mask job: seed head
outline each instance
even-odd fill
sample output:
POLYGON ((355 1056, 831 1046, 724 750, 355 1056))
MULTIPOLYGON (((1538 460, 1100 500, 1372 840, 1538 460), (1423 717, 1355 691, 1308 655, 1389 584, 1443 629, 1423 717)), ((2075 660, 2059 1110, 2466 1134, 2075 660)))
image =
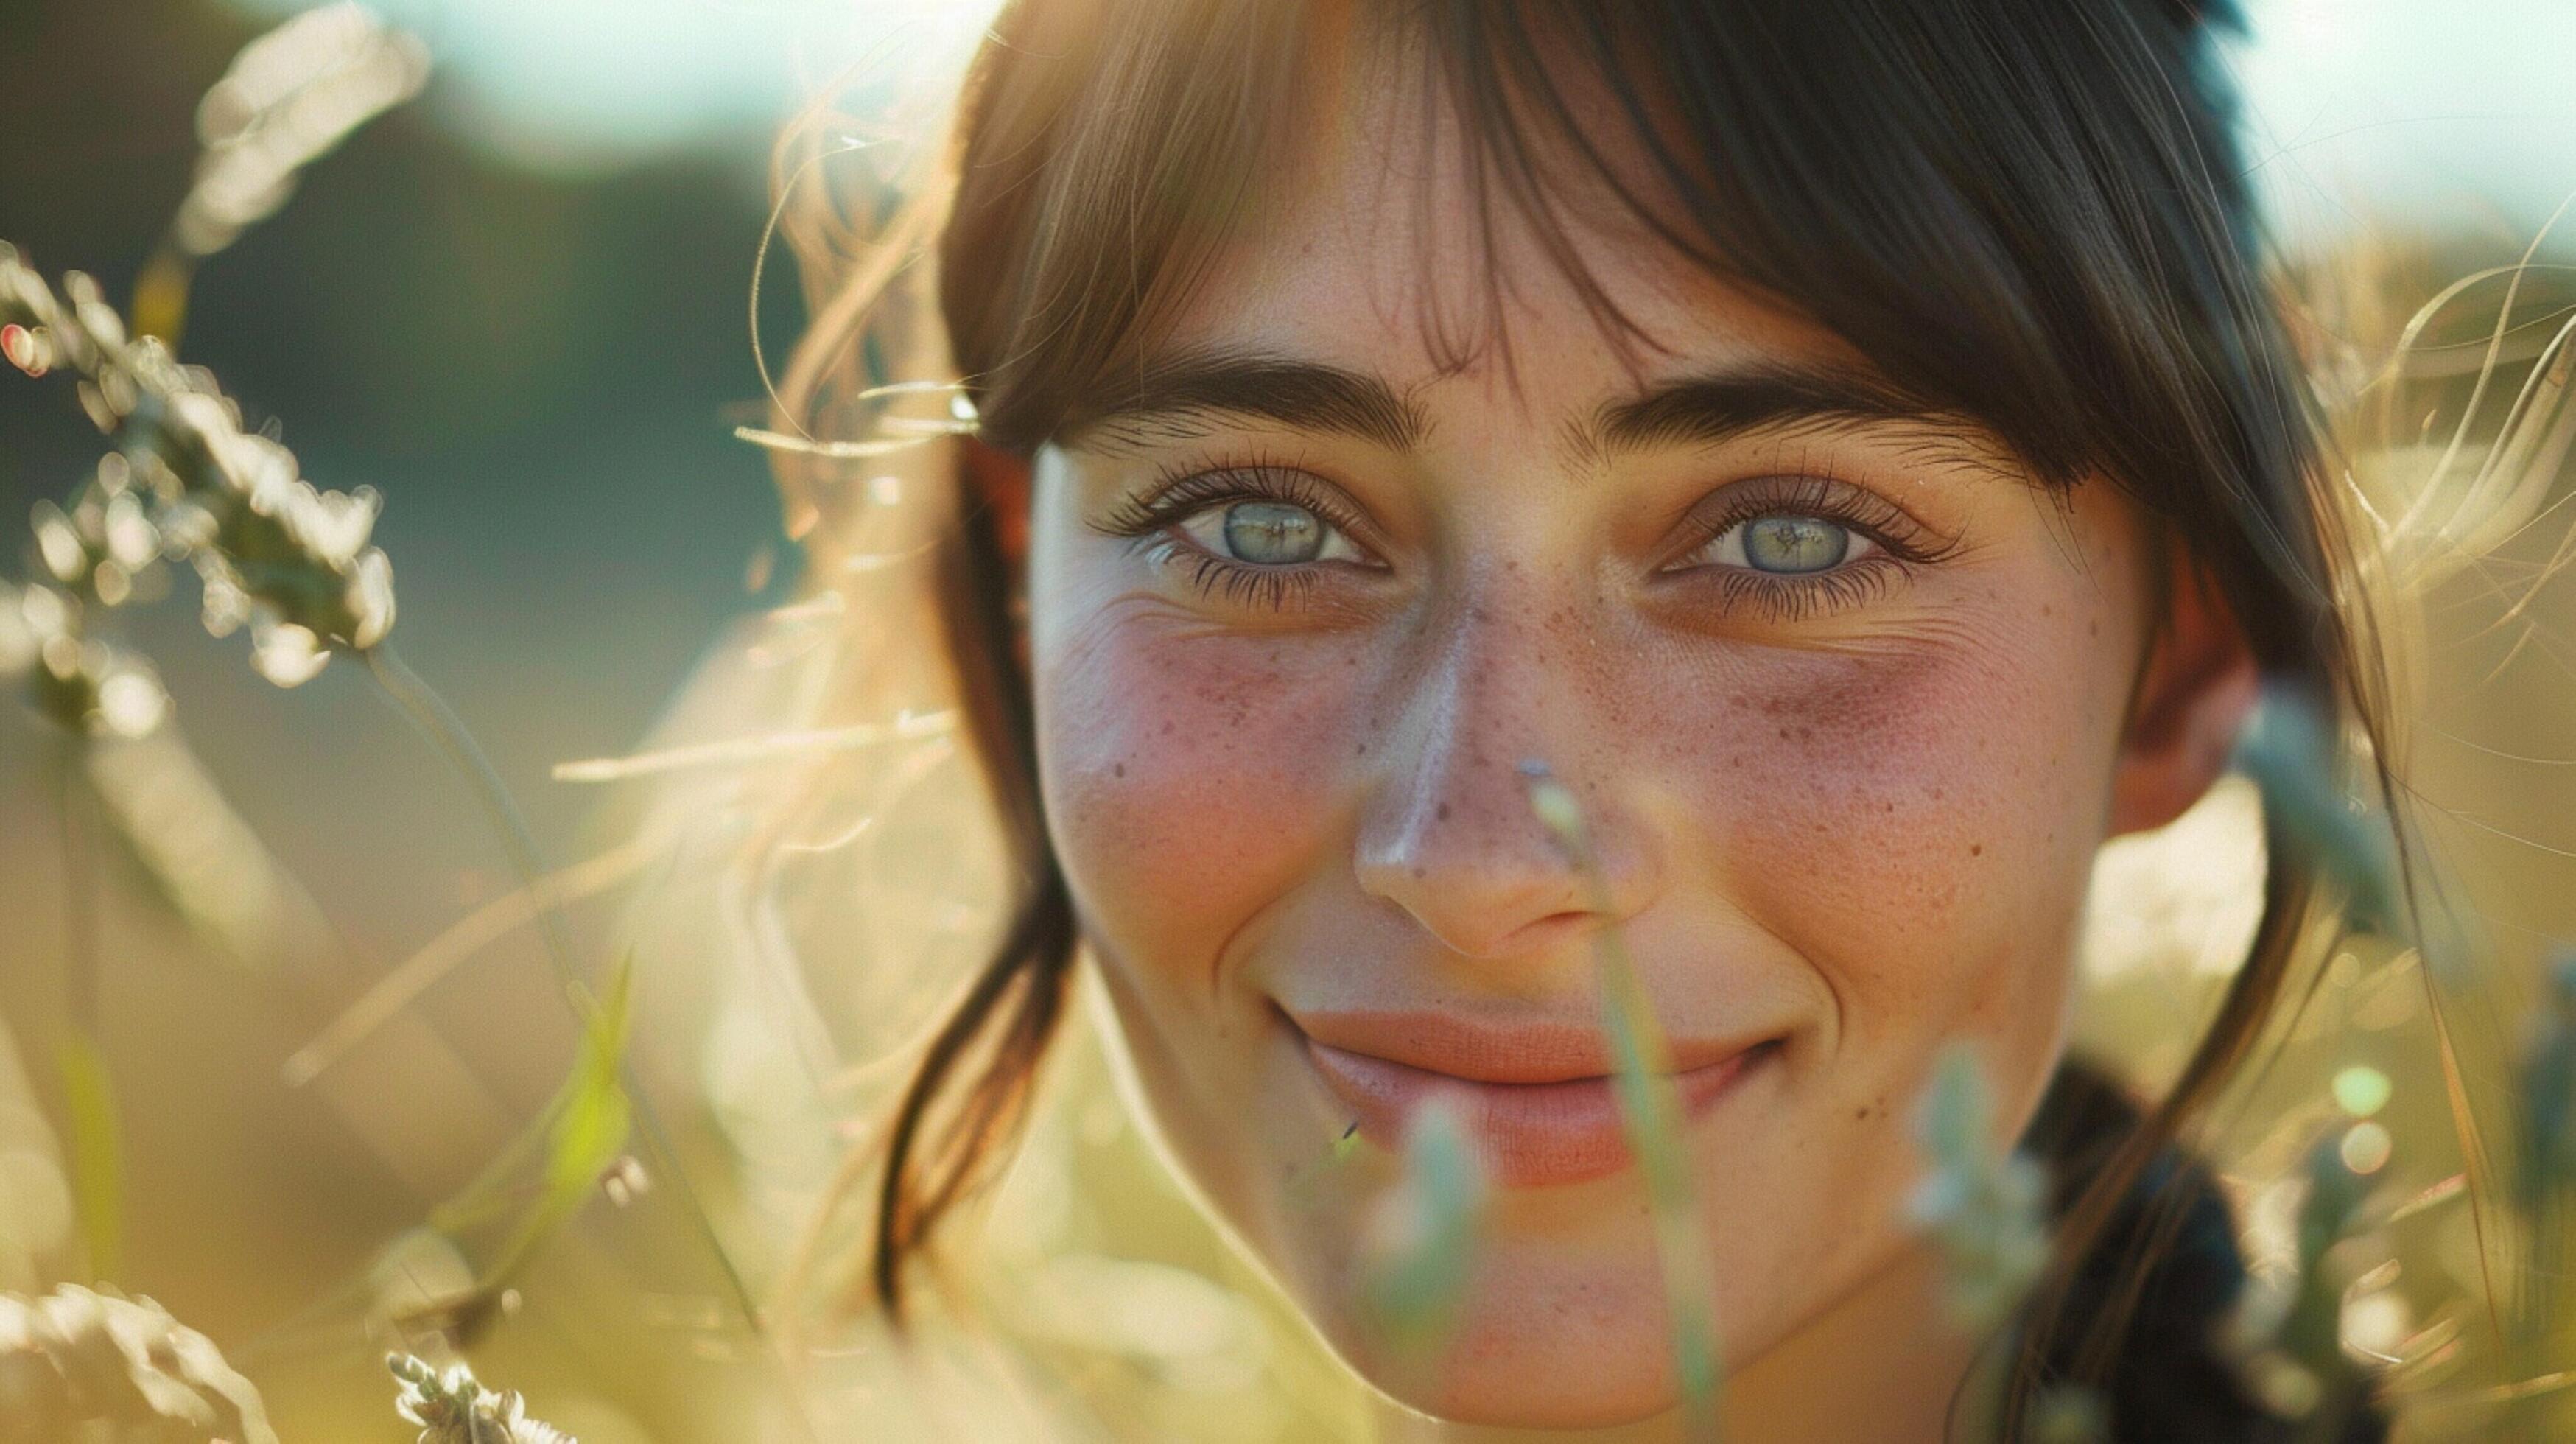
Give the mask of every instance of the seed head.
POLYGON ((229 1366, 208 1338, 181 1325, 157 1303, 66 1285, 38 1298, 0 1292, 0 1444, 47 1444, 66 1439, 147 1438, 183 1444, 278 1444, 256 1388, 229 1366))
POLYGON ((2404 922, 2404 904, 2394 849, 2383 818, 2347 795, 2336 779, 2336 741, 2330 718, 2293 692, 2269 692, 2236 744, 2232 764, 2258 783, 2267 812, 2287 836, 2344 889, 2351 924, 2365 932, 2392 933, 2404 922))
MULTIPOLYGON (((86 277, 69 274, 61 301, 12 249, 0 244, 0 322, 41 336, 46 358, 79 374, 83 405, 99 428, 119 442, 132 486, 100 501, 95 530, 100 557, 121 567, 151 549, 192 562, 204 586, 203 619, 216 636, 249 625, 256 669, 278 685, 293 686, 317 674, 333 649, 366 650, 385 638, 396 616, 390 562, 369 540, 381 502, 372 488, 329 492, 303 480, 294 453, 271 437, 243 431, 238 409, 203 369, 183 366, 153 337, 132 338, 86 277)), ((77 513, 45 508, 37 519, 39 549, 56 579, 106 595, 120 583, 102 579, 77 513)))
POLYGON ((516 1391, 490 1391, 480 1384, 462 1362, 441 1373, 424 1361, 405 1353, 388 1354, 387 1367, 403 1385, 396 1398, 396 1410, 404 1420, 423 1426, 416 1444, 578 1444, 573 1438, 541 1422, 526 1418, 524 1400, 516 1391))
POLYGON ((28 701, 37 713, 69 733, 137 739, 155 730, 168 714, 168 699, 155 671, 144 659, 84 632, 80 601, 43 584, 21 588, 0 580, 0 674, 22 673, 28 701))
POLYGON ((365 8, 345 1, 304 12, 246 46, 200 103, 197 120, 202 145, 194 182, 173 223, 172 240, 188 256, 206 256, 230 244, 244 229, 274 213, 294 192, 299 172, 372 117, 418 93, 428 73, 428 51, 416 37, 391 29, 365 8))

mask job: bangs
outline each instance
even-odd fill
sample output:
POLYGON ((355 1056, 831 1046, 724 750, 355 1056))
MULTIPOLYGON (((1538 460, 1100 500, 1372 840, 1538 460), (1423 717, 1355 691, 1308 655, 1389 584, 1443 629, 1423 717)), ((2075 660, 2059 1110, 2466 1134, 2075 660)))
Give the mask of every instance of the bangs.
POLYGON ((1451 365, 1493 340, 1507 281, 1494 259, 1505 206, 1624 346, 1645 341, 1585 267, 1575 233, 1600 227, 1602 205, 1703 274, 1782 303, 1842 337, 1909 399, 1985 423, 2053 488, 2104 473, 2230 569, 2312 582, 2316 553, 2275 509, 2315 463, 2306 405, 2257 275, 2227 103, 2206 72, 2207 19, 2163 0, 2072 6, 2041 0, 1439 1, 1379 6, 1247 0, 1057 0, 1008 13, 971 83, 957 199, 942 250, 942 297, 960 365, 994 444, 1025 451, 1055 435, 1150 362, 1160 333, 1205 279, 1222 242, 1289 195, 1348 84, 1419 79, 1459 141, 1477 227, 1466 257, 1492 300, 1482 325, 1435 322, 1431 354, 1451 365))

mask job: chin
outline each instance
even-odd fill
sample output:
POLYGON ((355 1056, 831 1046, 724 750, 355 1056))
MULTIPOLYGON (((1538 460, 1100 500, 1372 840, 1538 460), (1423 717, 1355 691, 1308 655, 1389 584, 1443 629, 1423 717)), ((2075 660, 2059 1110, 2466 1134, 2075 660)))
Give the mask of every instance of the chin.
POLYGON ((1602 1429, 1634 1424, 1668 1413, 1677 1401, 1670 1387, 1656 1388, 1647 1380, 1622 1378, 1629 1368, 1606 1370, 1566 1367, 1537 1368, 1495 1360, 1490 1366, 1467 1366, 1450 1378, 1410 1394, 1396 1393, 1380 1380, 1369 1381, 1408 1409, 1451 1423, 1500 1428, 1559 1430, 1602 1429))
POLYGON ((1347 1307, 1332 1311, 1325 1341, 1369 1386, 1408 1410, 1451 1423, 1507 1428, 1560 1429, 1600 1428, 1636 1423, 1669 1412, 1678 1401, 1660 1287, 1649 1280, 1641 1288, 1616 1278, 1561 1278, 1555 1287, 1495 1288, 1489 1273, 1465 1311, 1440 1338, 1412 1349, 1392 1345, 1363 1314, 1347 1307))
POLYGON ((1452 1423, 1493 1427, 1566 1430, 1610 1427, 1636 1423, 1668 1412, 1677 1403, 1665 1341, 1660 1335, 1634 1340, 1570 1339, 1563 1335, 1524 1335, 1477 1344, 1464 1339, 1414 1355, 1386 1354, 1345 1360, 1376 1390, 1411 1411, 1452 1423))

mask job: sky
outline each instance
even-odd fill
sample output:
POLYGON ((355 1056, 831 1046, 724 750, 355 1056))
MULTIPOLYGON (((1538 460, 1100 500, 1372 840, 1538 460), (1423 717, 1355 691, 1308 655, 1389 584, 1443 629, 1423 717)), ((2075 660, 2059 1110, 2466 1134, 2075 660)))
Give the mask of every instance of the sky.
MULTIPOLYGON (((2246 0, 2253 36, 2227 52, 2249 98, 2248 152, 2285 242, 2332 241, 2372 218, 2411 223, 2434 217, 2530 232, 2576 187, 2576 2, 2551 0, 2246 0)), ((428 101, 434 113, 485 148, 531 168, 580 173, 621 166, 678 148, 751 138, 769 129, 806 87, 852 66, 937 94, 999 0, 374 0, 379 11, 428 38, 441 66, 428 101)), ((263 18, 303 9, 308 0, 226 0, 263 18)))
MULTIPOLYGON (((426 100, 434 114, 482 147, 533 169, 582 175, 647 160, 679 148, 766 134, 812 88, 851 68, 932 89, 956 74, 999 0, 368 0, 369 9, 428 40, 438 72, 426 100)), ((273 20, 312 7, 313 0, 225 0, 233 10, 273 20)))
POLYGON ((2229 58, 2249 101, 2246 149, 2280 235, 2292 243, 2335 240, 2368 221, 2419 226, 2447 219, 2476 230, 2500 226, 2524 236, 2542 226, 2576 188, 2576 6, 2566 0, 2251 0, 2252 42, 2232 48, 2229 58))

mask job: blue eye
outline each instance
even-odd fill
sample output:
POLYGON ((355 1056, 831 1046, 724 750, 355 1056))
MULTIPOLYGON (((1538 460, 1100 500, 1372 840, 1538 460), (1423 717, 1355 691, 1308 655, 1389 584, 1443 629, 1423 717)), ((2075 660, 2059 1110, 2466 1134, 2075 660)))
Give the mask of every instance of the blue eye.
POLYGON ((1742 545, 1747 563, 1756 569, 1775 573, 1798 574, 1823 570, 1840 563, 1850 549, 1851 531, 1822 518, 1797 516, 1765 516, 1744 522, 1742 545))
POLYGON ((1339 530, 1311 508, 1289 501, 1247 498, 1208 507, 1179 523, 1179 529, 1198 546, 1218 559, 1255 567, 1291 567, 1319 561, 1360 561, 1363 555, 1339 530))
POLYGON ((1818 515, 1772 514, 1750 518, 1733 524, 1707 542, 1699 555, 1718 564, 1771 575, 1800 576, 1826 572, 1866 555, 1874 544, 1852 528, 1818 515))
POLYGON ((1303 507, 1272 501, 1243 501, 1225 508, 1222 519, 1222 535, 1229 552, 1238 560, 1260 564, 1290 565, 1311 561, 1321 554, 1327 531, 1321 520, 1303 507))

